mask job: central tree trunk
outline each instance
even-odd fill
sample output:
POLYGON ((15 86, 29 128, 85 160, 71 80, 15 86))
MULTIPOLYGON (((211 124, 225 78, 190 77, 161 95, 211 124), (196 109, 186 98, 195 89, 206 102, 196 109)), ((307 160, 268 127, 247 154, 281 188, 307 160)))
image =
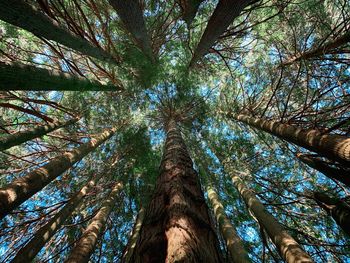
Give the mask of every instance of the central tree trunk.
POLYGON ((193 168, 193 164, 185 145, 180 132, 174 119, 170 119, 165 126, 165 130, 167 135, 163 156, 160 168, 160 174, 157 180, 155 191, 148 207, 137 244, 131 262, 154 263, 165 262, 169 263, 176 262, 222 262, 217 239, 209 215, 208 210, 196 171, 193 168))

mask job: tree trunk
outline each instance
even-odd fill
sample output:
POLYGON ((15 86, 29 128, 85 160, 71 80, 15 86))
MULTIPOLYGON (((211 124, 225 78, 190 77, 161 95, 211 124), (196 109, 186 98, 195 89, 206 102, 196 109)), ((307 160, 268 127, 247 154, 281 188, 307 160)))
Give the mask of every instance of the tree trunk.
POLYGON ((208 210, 196 171, 193 168, 193 164, 185 145, 180 132, 174 119, 170 119, 167 123, 165 129, 167 136, 165 144, 163 156, 160 167, 160 174, 157 180, 155 191, 146 211, 145 217, 137 243, 131 261, 135 263, 152 263, 165 262, 169 263, 180 262, 205 262, 209 263, 218 262, 222 262, 217 239, 213 226, 208 213, 208 210))
POLYGON ((346 203, 338 198, 334 198, 330 197, 326 194, 325 193, 315 192, 314 194, 314 198, 318 205, 322 208, 327 211, 328 214, 332 216, 332 217, 336 222, 343 230, 343 231, 349 235, 350 235, 350 206, 346 203))
POLYGON ((194 53, 191 61, 189 66, 194 66, 195 63, 203 56, 207 53, 211 46, 213 46, 215 42, 225 31, 230 24, 239 16, 241 12, 252 0, 220 0, 216 7, 212 15, 209 20, 206 28, 194 53))
POLYGON ((282 62, 281 66, 287 66, 292 64, 298 61, 303 60, 311 59, 317 57, 327 54, 331 54, 334 50, 350 42, 350 32, 346 32, 346 33, 339 37, 333 40, 328 42, 323 45, 310 50, 289 59, 283 62, 282 62))
POLYGON ((338 181, 341 182, 350 187, 350 170, 348 170, 340 168, 336 168, 329 165, 325 162, 317 158, 312 157, 304 154, 299 154, 298 153, 297 158, 312 168, 317 170, 325 175, 330 178, 338 181))
POLYGON ((182 12, 182 16, 183 20, 187 23, 188 26, 190 26, 197 12, 200 5, 204 0, 177 0, 177 2, 180 7, 182 12))
POLYGON ((0 0, 0 19, 4 21, 24 29, 32 33, 38 37, 42 37, 48 40, 52 40, 57 42, 81 53, 110 63, 119 64, 112 56, 103 50, 90 44, 87 40, 83 39, 72 34, 68 31, 60 26, 55 22, 51 20, 43 14, 36 10, 30 5, 21 0, 14 0, 10 1, 6 0, 0 0))
POLYGON ((84 231, 81 237, 75 246, 72 250, 68 258, 65 262, 68 263, 83 263, 88 262, 90 257, 94 251, 98 240, 104 231, 106 222, 111 211, 116 202, 116 198, 123 187, 122 183, 116 183, 113 187, 111 192, 106 200, 102 203, 101 207, 96 214, 89 223, 87 227, 84 231))
POLYGON ((339 135, 321 135, 317 130, 305 130, 291 125, 263 119, 250 117, 242 114, 237 115, 230 115, 233 119, 237 120, 281 138, 291 143, 293 143, 304 148, 317 153, 321 155, 350 167, 350 138, 339 135))
POLYGON ((126 29, 129 31, 133 38, 135 43, 149 59, 154 63, 155 59, 152 51, 151 42, 149 35, 148 35, 140 3, 140 0, 133 0, 129 1, 121 0, 109 0, 110 5, 111 4, 118 14, 126 29))
POLYGON ((142 206, 137 216, 133 231, 131 236, 129 240, 125 251, 123 254, 122 262, 125 263, 132 263, 131 260, 131 258, 134 252, 137 240, 138 240, 140 234, 141 226, 142 226, 145 214, 145 210, 142 206))
POLYGON ((33 139, 38 138, 44 135, 60 128, 68 126, 72 124, 73 124, 79 120, 79 118, 75 118, 65 122, 56 122, 50 123, 46 125, 37 126, 31 129, 29 129, 25 131, 21 131, 7 136, 3 138, 0 138, 0 151, 2 151, 17 145, 19 145, 27 141, 29 141, 33 139))
POLYGON ((86 155, 92 151, 115 133, 115 129, 111 129, 103 132, 98 136, 93 138, 88 142, 69 152, 64 153, 64 154, 53 159, 46 164, 22 177, 15 180, 11 183, 5 186, 0 189, 0 219, 5 216, 14 209, 42 189, 61 174, 70 168, 75 163, 81 160, 86 155))
POLYGON ((123 87, 117 87, 113 85, 103 85, 96 81, 86 79, 81 77, 73 76, 69 74, 26 65, 20 64, 10 64, 10 65, 0 62, 0 90, 6 91, 17 90, 28 90, 41 91, 39 90, 48 91, 52 90, 61 91, 114 91, 123 90, 123 87))
POLYGON ((251 261, 248 256, 248 254, 244 247, 243 242, 237 233, 235 229, 226 215, 223 206, 220 202, 219 198, 213 187, 209 186, 207 188, 208 197, 213 207, 216 219, 219 225, 222 234, 226 242, 227 248, 231 256, 233 262, 238 263, 250 263, 251 261))

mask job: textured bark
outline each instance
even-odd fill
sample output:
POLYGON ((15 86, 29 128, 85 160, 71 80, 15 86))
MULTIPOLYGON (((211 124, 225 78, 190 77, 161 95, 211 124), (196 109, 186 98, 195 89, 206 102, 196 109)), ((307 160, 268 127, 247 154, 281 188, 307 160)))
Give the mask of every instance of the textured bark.
POLYGON ((200 5, 204 0, 177 0, 177 2, 180 7, 182 12, 182 16, 183 20, 188 24, 186 25, 191 25, 192 22, 197 12, 200 5))
POLYGON ((189 66, 193 66, 197 61, 209 51, 210 47, 214 45, 215 41, 220 37, 231 23, 239 16, 241 12, 252 0, 220 0, 216 7, 212 15, 209 20, 206 28, 195 50, 191 61, 189 66))
POLYGON ((341 182, 350 187, 350 171, 349 169, 345 169, 333 167, 329 165, 325 162, 324 161, 319 159, 320 158, 313 157, 306 155, 302 154, 298 154, 297 156, 299 160, 306 164, 312 168, 317 170, 325 175, 330 178, 338 181, 341 182))
POLYGON ((94 251, 98 240, 101 236, 104 231, 106 222, 110 213, 111 213, 112 209, 115 204, 116 199, 119 193, 123 186, 121 183, 116 183, 113 187, 111 192, 106 200, 102 203, 101 207, 96 214, 89 223, 87 227, 84 231, 78 242, 72 250, 68 258, 65 262, 68 263, 83 263, 88 262, 91 255, 94 251))
POLYGON ((42 37, 48 40, 52 40, 89 56, 102 60, 116 64, 119 64, 112 56, 103 50, 90 44, 88 41, 74 35, 54 22, 44 15, 22 0, 0 0, 0 19, 4 21, 24 29, 39 37, 42 37))
POLYGON ((25 142, 33 139, 38 138, 44 135, 60 128, 68 126, 78 121, 79 119, 80 118, 76 118, 65 122, 55 122, 44 125, 34 127, 34 128, 19 132, 9 135, 3 138, 0 138, 0 151, 10 148, 14 146, 19 145, 25 142))
POLYGON ((132 0, 128 1, 122 0, 109 0, 110 5, 111 4, 118 14, 125 27, 129 32, 134 40, 135 44, 141 49, 146 56, 150 58, 153 62, 155 61, 154 56, 152 52, 151 41, 147 31, 140 3, 140 0, 132 0))
POLYGON ((121 90, 124 88, 111 85, 103 85, 96 81, 92 81, 81 77, 73 76, 69 74, 26 65, 20 64, 6 64, 0 61, 0 90, 6 91, 15 90, 33 90, 37 91, 41 90, 46 91, 54 90, 61 91, 116 91, 121 90))
POLYGON ((128 244, 125 251, 123 255, 122 262, 125 263, 132 263, 131 260, 131 258, 134 252, 137 240, 138 240, 140 234, 141 226, 142 226, 145 214, 145 209, 142 207, 139 212, 134 226, 133 232, 128 242, 128 244))
POLYGON ((343 230, 343 231, 349 235, 350 235, 350 207, 348 204, 341 200, 337 198, 330 197, 326 194, 325 193, 315 192, 314 195, 315 200, 321 208, 322 208, 327 211, 328 214, 332 216, 332 217, 336 222, 343 230))
POLYGON ((111 129, 103 132, 97 136, 93 138, 88 142, 69 152, 64 153, 64 154, 53 159, 46 164, 22 177, 15 180, 11 183, 1 188, 0 189, 0 219, 7 215, 10 212, 42 189, 61 174, 70 168, 75 163, 81 160, 86 155, 92 151, 115 133, 115 129, 111 129))
POLYGON ((227 248, 231 256, 233 262, 238 263, 248 263, 252 261, 248 258, 248 254, 244 247, 243 242, 239 236, 225 213, 224 208, 220 201, 218 196, 213 187, 209 186, 207 189, 208 196, 211 203, 214 209, 215 216, 220 228, 220 230, 226 242, 227 248))
POLYGON ((273 121, 269 121, 261 118, 255 118, 240 114, 238 115, 228 115, 232 118, 269 133, 287 141, 295 144, 309 150, 350 167, 350 138, 345 136, 337 135, 321 135, 317 130, 305 130, 291 125, 273 121))
POLYGON ((283 62, 282 62, 281 66, 285 66, 290 65, 298 61, 303 60, 311 59, 316 57, 320 57, 320 56, 333 53, 334 50, 340 47, 345 45, 350 42, 350 32, 346 32, 345 34, 333 40, 328 42, 323 45, 310 50, 291 58, 283 62))
POLYGON ((176 123, 173 119, 170 119, 165 128, 167 136, 162 161, 160 167, 160 174, 157 181, 154 193, 146 212, 144 221, 141 229, 140 236, 137 242, 131 262, 136 263, 154 263, 165 262, 169 263, 180 262, 205 262, 209 263, 218 262, 222 262, 216 235, 209 216, 208 210, 196 171, 193 168, 193 164, 176 123))
POLYGON ((232 174, 232 180, 234 185, 237 189, 249 209, 254 215, 265 230, 270 238, 277 248, 282 258, 288 263, 301 263, 314 262, 311 258, 300 246, 288 233, 278 222, 270 213, 268 213, 264 206, 251 190, 245 185, 238 175, 232 174))

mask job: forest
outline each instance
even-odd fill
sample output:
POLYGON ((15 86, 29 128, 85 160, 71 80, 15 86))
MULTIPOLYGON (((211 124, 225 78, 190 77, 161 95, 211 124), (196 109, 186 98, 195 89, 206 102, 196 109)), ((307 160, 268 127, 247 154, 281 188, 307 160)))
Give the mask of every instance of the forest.
POLYGON ((0 0, 0 263, 60 262, 73 263, 94 262, 149 263, 254 263, 329 263, 350 263, 350 0, 15 0, 0 0))

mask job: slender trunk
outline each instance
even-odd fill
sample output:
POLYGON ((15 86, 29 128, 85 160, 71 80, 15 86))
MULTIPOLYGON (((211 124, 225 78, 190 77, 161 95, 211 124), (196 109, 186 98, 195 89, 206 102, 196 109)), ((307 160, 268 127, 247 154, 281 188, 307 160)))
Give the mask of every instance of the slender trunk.
POLYGON ((140 0, 124 1, 126 0, 109 0, 110 5, 111 4, 118 14, 125 27, 133 37, 135 43, 152 62, 155 62, 154 56, 152 51, 151 42, 149 35, 148 35, 140 3, 140 0))
POLYGON ((346 33, 339 37, 333 40, 328 42, 323 45, 310 50, 303 53, 287 60, 283 62, 282 62, 281 66, 285 66, 290 65, 298 61, 303 60, 311 59, 317 57, 327 54, 331 54, 334 50, 350 42, 350 32, 346 32, 346 33))
POLYGON ((89 223, 87 227, 84 231, 78 242, 72 250, 68 258, 65 262, 68 263, 81 263, 88 262, 90 257, 94 251, 98 240, 104 231, 106 222, 110 213, 111 213, 113 206, 115 205, 116 199, 119 193, 123 186, 121 183, 116 183, 113 187, 111 192, 106 200, 102 203, 101 207, 96 214, 89 223))
POLYGON ((138 240, 140 234, 141 226, 142 226, 145 214, 145 210, 142 206, 137 216, 132 235, 129 240, 125 251, 123 255, 122 262, 125 263, 132 263, 131 260, 131 258, 134 252, 137 240, 138 240))
POLYGON ((204 0, 177 0, 177 2, 180 7, 182 12, 182 16, 183 20, 187 23, 188 27, 192 22, 197 12, 200 5, 204 0))
POLYGON ((193 168, 193 164, 180 133, 175 120, 170 119, 165 128, 167 134, 162 161, 160 167, 160 174, 158 178, 153 196, 147 209, 145 217, 137 243, 131 261, 135 263, 152 263, 165 262, 169 263, 180 262, 222 262, 217 239, 212 223, 210 219, 208 210, 196 171, 193 168))
POLYGON ((103 132, 98 136, 93 138, 88 142, 69 152, 64 153, 64 154, 53 159, 46 164, 22 177, 15 180, 11 183, 1 188, 0 189, 0 219, 7 215, 10 212, 42 189, 61 174, 70 168, 75 163, 81 160, 86 155, 92 151, 115 133, 115 129, 111 129, 103 132))
POLYGON ((102 175, 102 174, 96 178, 93 178, 73 196, 61 210, 48 222, 43 226, 36 232, 31 240, 22 248, 18 252, 12 262, 13 263, 31 262, 37 254, 42 248, 51 238, 56 232, 61 227, 87 194, 95 185, 102 175))
POLYGON ((304 154, 299 154, 298 153, 297 158, 312 168, 317 170, 325 175, 330 178, 338 181, 341 182, 350 187, 350 170, 345 170, 347 169, 333 167, 329 165, 325 162, 317 158, 312 157, 304 154))
POLYGON ((6 91, 17 90, 33 90, 40 91, 38 90, 48 91, 52 90, 61 91, 116 91, 124 89, 113 85, 103 85, 96 81, 88 80, 84 78, 70 75, 70 74, 59 72, 22 64, 10 64, 10 65, 0 62, 0 90, 6 91))
POLYGON ((326 194, 325 193, 315 192, 314 194, 314 198, 318 205, 322 208, 327 211, 328 214, 332 216, 332 217, 336 222, 343 230, 343 231, 349 235, 350 235, 350 206, 346 203, 338 198, 334 198, 330 197, 326 194))
POLYGON ((206 28, 196 48, 189 66, 193 66, 197 61, 209 51, 210 47, 214 45, 215 41, 220 37, 231 23, 239 16, 242 11, 252 0, 220 0, 216 7, 212 15, 209 20, 206 28))
POLYGON ((79 120, 79 118, 75 118, 65 122, 55 122, 44 125, 37 126, 31 129, 30 129, 12 134, 0 139, 0 151, 2 151, 12 147, 42 136, 53 131, 63 127, 69 126, 69 125, 73 124, 79 120))
POLYGON ((251 117, 241 114, 237 115, 229 115, 234 119, 279 137, 289 142, 297 145, 341 163, 347 166, 350 166, 350 138, 339 135, 321 135, 317 130, 305 130, 291 125, 273 121, 266 120, 262 118, 257 118, 251 117))
POLYGON ((51 20, 48 17, 36 10, 30 5, 21 0, 14 0, 10 1, 6 0, 0 0, 0 19, 4 21, 24 29, 32 33, 38 37, 42 37, 48 40, 52 40, 82 53, 83 54, 102 60, 116 64, 120 64, 112 56, 103 50, 94 46, 84 39, 81 38, 74 35, 51 20))
POLYGON ((231 256, 233 262, 238 263, 248 263, 252 261, 248 258, 248 254, 244 247, 243 241, 241 239, 238 235, 235 229, 231 223, 229 219, 225 213, 224 208, 220 201, 218 196, 213 187, 207 186, 207 191, 209 199, 214 209, 215 216, 220 228, 220 230, 226 242, 227 248, 231 256))

